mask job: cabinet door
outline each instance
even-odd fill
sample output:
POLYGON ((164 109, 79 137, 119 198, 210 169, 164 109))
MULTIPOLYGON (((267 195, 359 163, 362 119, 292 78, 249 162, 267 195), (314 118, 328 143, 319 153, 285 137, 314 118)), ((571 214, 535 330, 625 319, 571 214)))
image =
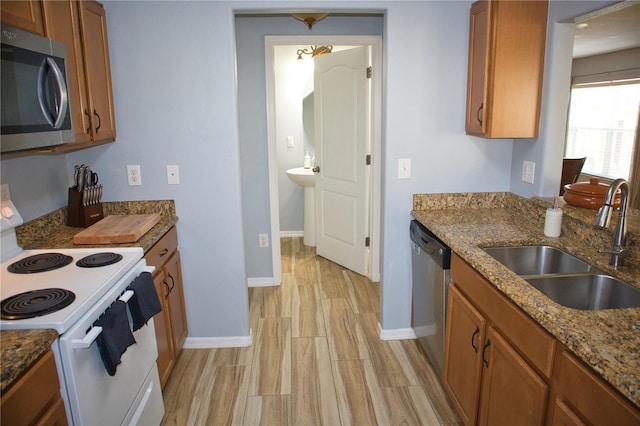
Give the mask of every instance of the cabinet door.
POLYGON ((43 16, 42 17, 41 1, 35 0, 23 0, 13 1, 3 0, 1 4, 1 18, 2 23, 33 33, 40 35, 44 35, 43 16))
POLYGON ((188 331, 187 324, 183 290, 182 283, 182 278, 179 252, 176 250, 173 254, 167 261, 164 268, 167 283, 170 287, 170 293, 167 299, 167 302, 171 316, 171 326, 173 338, 174 352, 175 357, 177 357, 186 339, 188 331))
POLYGON ((506 425, 510 424, 527 425, 543 425, 546 415, 546 404, 548 392, 548 386, 515 350, 493 327, 489 327, 482 355, 484 367, 482 381, 479 425, 506 425))
POLYGON ((455 285, 450 285, 448 295, 447 330, 443 384, 465 425, 476 424, 482 364, 481 352, 486 326, 486 320, 467 300, 459 291, 455 285))
POLYGON ((471 14, 469 48, 468 80, 467 91, 466 132, 472 134, 480 134, 484 133, 483 122, 484 122, 486 62, 487 50, 488 26, 488 2, 484 1, 480 1, 473 4, 471 8, 471 14))
POLYGON ((112 94, 106 19, 104 8, 101 4, 93 1, 81 1, 79 7, 81 35, 85 58, 85 70, 90 110, 86 112, 91 116, 92 140, 97 141, 115 140, 116 133, 112 94))
POLYGON ((155 273, 153 279, 157 294, 161 302, 162 311, 153 317, 158 351, 157 365, 161 384, 164 387, 173 368, 175 361, 173 344, 170 332, 171 329, 170 316, 167 303, 170 288, 166 281, 164 272, 160 270, 155 273))
POLYGON ((89 142, 91 138, 91 126, 86 86, 83 60, 84 56, 80 38, 79 15, 76 0, 63 0, 59 1, 46 1, 43 5, 43 10, 45 17, 45 36, 64 43, 67 47, 67 77, 71 102, 72 119, 75 133, 75 142, 89 142))

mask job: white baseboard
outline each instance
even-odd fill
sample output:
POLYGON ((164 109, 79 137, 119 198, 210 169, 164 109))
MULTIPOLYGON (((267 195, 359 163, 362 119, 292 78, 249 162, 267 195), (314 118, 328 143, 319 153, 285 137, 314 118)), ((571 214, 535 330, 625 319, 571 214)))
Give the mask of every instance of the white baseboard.
POLYGON ((300 231, 280 231, 280 237, 302 237, 304 236, 304 232, 302 230, 300 231))
POLYGON ((414 327, 414 332, 417 338, 421 337, 430 336, 436 335, 437 329, 436 323, 424 326, 414 327))
POLYGON ((197 337, 189 337, 188 336, 182 348, 192 349, 213 348, 242 347, 248 347, 252 345, 252 331, 250 328, 250 334, 246 336, 218 337, 207 337, 203 338, 197 337))
POLYGON ((275 286, 273 277, 258 277, 254 278, 249 278, 247 279, 247 283, 248 287, 258 287, 275 286))
POLYGON ((387 330, 382 329, 379 322, 377 326, 378 330, 378 335, 381 340, 395 340, 416 339, 416 335, 412 328, 408 328, 387 330))

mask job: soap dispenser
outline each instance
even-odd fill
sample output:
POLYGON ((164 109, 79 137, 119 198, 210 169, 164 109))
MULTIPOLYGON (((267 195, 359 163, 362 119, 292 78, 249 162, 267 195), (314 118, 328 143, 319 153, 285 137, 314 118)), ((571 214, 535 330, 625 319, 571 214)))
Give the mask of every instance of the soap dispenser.
POLYGON ((306 153, 304 157, 304 161, 303 165, 305 169, 307 169, 311 168, 311 158, 308 151, 306 151, 306 153))
POLYGON ((554 198, 553 207, 547 209, 546 212, 544 228, 544 234, 545 236, 554 238, 559 237, 561 233, 562 215, 562 210, 558 207, 558 203, 557 198, 554 198))

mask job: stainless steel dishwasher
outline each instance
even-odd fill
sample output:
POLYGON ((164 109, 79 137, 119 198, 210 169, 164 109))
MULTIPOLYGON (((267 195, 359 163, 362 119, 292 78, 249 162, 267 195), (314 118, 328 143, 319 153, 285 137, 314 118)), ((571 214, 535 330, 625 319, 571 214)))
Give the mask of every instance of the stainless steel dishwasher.
POLYGON ((410 225, 410 234, 412 253, 412 326, 417 337, 428 356, 436 372, 442 380, 443 375, 446 320, 446 305, 450 272, 451 249, 426 228, 414 219, 410 225))

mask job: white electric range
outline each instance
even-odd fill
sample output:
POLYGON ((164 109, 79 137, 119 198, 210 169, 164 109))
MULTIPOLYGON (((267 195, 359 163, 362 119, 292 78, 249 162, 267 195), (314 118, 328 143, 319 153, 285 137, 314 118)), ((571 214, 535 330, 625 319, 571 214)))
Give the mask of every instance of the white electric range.
POLYGON ((153 321, 132 333, 136 342, 126 349, 113 377, 107 373, 95 340, 102 331, 101 327, 94 326, 94 322, 118 299, 126 302, 134 293, 126 288, 143 272, 152 272, 153 268, 146 265, 142 248, 78 248, 42 250, 22 250, 16 242, 15 227, 22 223, 22 219, 8 196, 8 189, 3 186, 1 211, 2 257, 0 276, 0 330, 31 329, 55 329, 60 335, 52 346, 69 424, 79 425, 160 424, 164 413, 164 408, 156 363, 157 349, 153 321))

